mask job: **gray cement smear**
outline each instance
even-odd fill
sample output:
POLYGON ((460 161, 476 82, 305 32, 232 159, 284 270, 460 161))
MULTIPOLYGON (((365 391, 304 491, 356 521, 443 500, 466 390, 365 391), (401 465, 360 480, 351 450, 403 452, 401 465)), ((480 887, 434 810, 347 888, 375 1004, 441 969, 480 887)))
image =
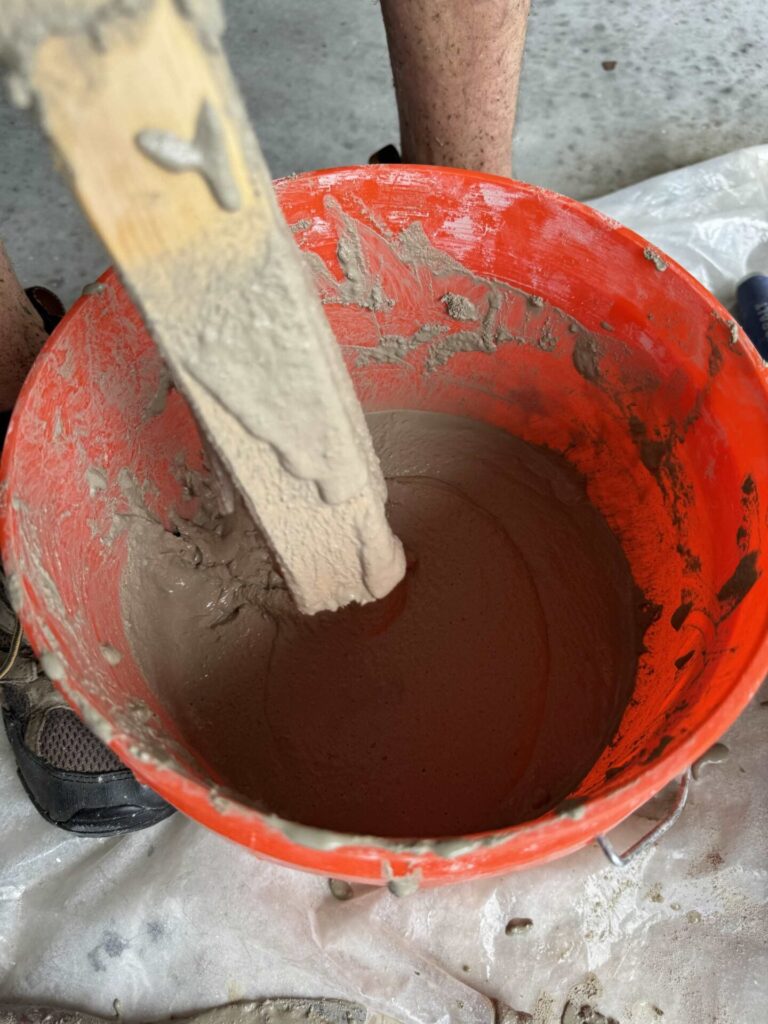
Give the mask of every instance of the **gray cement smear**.
MULTIPOLYGON (((261 194, 269 175, 215 35, 221 24, 217 4, 183 3, 179 8, 184 16, 204 19, 198 26, 221 97, 238 129, 254 192, 262 199, 227 215, 196 235, 195 244, 147 267, 141 262, 123 269, 123 277, 175 379, 268 540, 298 607, 307 614, 383 597, 402 579, 405 564, 401 545, 388 527, 384 509, 385 487, 359 405, 336 344, 294 244, 271 194, 261 194), (194 294, 193 304, 180 300, 194 294)), ((35 5, 26 28, 27 5, 12 3, 2 41, 6 60, 31 88, 35 88, 34 49, 50 34, 80 34, 105 51, 119 39, 141 33, 151 18, 172 1, 114 3, 65 3, 51 14, 46 6, 35 5)), ((152 123, 136 137, 139 150, 167 170, 202 172, 219 204, 228 212, 240 207, 216 113, 206 99, 200 110, 194 140, 177 139, 152 123)), ((44 125, 46 99, 40 96, 44 125)))
POLYGON ((448 253, 431 244, 420 221, 413 221, 398 232, 365 224, 344 211, 333 197, 325 198, 326 215, 338 234, 337 256, 341 280, 333 276, 324 261, 312 251, 303 254, 322 302, 328 305, 354 305, 370 311, 373 317, 380 311, 388 312, 397 306, 397 298, 387 294, 381 275, 374 270, 373 261, 387 262, 389 275, 395 266, 403 295, 408 293, 408 280, 429 272, 436 283, 449 278, 454 289, 461 284, 469 294, 454 291, 436 292, 433 309, 424 308, 424 320, 409 334, 380 332, 377 344, 357 346, 356 365, 382 364, 405 365, 408 355, 425 348, 424 372, 431 373, 438 370, 460 352, 481 352, 490 356, 505 344, 529 344, 532 332, 535 346, 549 352, 557 345, 551 320, 562 323, 579 336, 579 343, 596 349, 599 343, 569 315, 503 282, 473 272, 448 253), (513 331, 501 321, 505 305, 513 299, 523 299, 524 322, 513 331))
POLYGON ((448 292, 442 298, 449 316, 453 319, 461 321, 472 321, 478 319, 478 311, 470 299, 455 293, 448 292))

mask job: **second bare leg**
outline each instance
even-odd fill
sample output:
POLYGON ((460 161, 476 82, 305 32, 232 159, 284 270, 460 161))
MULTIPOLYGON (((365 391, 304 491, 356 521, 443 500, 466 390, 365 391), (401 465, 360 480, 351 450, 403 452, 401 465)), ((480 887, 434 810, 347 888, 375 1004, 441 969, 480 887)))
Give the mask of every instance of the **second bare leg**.
POLYGON ((395 82, 401 131, 402 158, 406 162, 457 166, 508 176, 511 171, 511 146, 520 71, 530 0, 381 0, 395 82))
POLYGON ((18 281, 3 246, 0 241, 0 411, 7 411, 12 408, 22 384, 37 354, 45 341, 46 333, 41 320, 18 281))

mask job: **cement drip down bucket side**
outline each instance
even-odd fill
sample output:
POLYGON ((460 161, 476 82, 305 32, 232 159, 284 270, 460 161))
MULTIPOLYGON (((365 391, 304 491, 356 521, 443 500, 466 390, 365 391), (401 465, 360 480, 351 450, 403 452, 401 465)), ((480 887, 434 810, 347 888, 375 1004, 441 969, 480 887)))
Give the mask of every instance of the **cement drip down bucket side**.
POLYGON ((15 412, 3 457, 3 559, 25 627, 49 674, 87 721, 144 780, 197 820, 268 858, 335 877, 378 883, 408 875, 433 885, 525 867, 571 852, 610 829, 688 767, 736 718, 768 671, 768 598, 761 539, 768 482, 768 388, 763 365, 722 307, 688 275, 632 233, 571 200, 517 183, 454 170, 382 166, 315 173, 278 183, 281 204, 308 259, 360 396, 368 409, 421 408, 475 417, 564 454, 588 479, 589 495, 620 538, 646 602, 649 624, 635 692, 612 743, 560 811, 502 832, 432 841, 425 837, 390 840, 327 833, 270 817, 241 801, 202 759, 147 685, 131 655, 121 615, 119 581, 127 545, 121 526, 137 505, 170 527, 170 514, 191 515, 195 501, 184 492, 176 467, 204 471, 200 439, 185 402, 167 383, 156 351, 114 272, 74 306, 40 355, 15 412), (460 293, 472 301, 478 318, 468 324, 446 315, 445 294, 460 293))

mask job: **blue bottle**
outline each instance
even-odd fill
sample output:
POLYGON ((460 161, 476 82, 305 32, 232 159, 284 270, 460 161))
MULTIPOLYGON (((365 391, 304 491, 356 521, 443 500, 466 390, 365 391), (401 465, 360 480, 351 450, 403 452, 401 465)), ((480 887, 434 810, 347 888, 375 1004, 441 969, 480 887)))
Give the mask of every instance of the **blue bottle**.
POLYGON ((737 287, 738 320, 764 360, 768 360, 768 275, 754 273, 744 278, 737 287))

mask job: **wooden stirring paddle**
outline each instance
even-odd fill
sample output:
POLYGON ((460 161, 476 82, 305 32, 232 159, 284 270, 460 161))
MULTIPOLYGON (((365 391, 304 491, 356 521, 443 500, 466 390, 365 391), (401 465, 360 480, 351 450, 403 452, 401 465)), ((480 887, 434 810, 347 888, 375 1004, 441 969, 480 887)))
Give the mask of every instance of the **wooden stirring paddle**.
POLYGON ((0 50, 13 54, 12 94, 36 98, 44 128, 62 160, 69 183, 114 260, 174 378, 267 537, 300 610, 310 613, 385 596, 402 577, 405 565, 401 544, 390 532, 384 513, 386 488, 360 408, 336 344, 289 231, 278 210, 268 173, 220 44, 219 5, 203 0, 69 0, 51 5, 34 0, 11 0, 0 33, 0 50))

